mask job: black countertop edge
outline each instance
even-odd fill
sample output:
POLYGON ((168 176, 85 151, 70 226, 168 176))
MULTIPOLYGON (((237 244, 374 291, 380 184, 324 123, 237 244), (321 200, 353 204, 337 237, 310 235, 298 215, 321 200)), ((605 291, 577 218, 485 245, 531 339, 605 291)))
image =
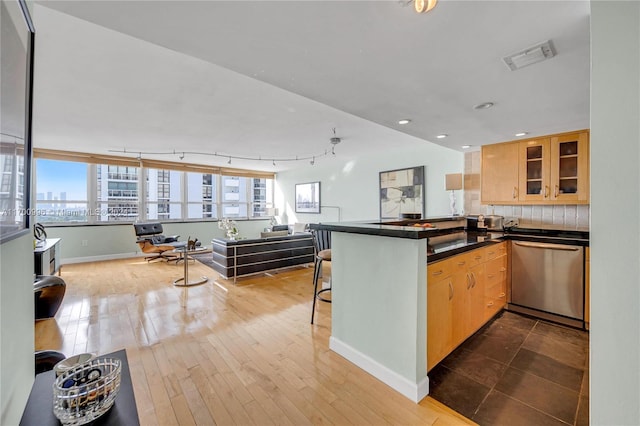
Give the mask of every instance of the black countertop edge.
POLYGON ((491 245, 499 243, 503 241, 502 237, 494 239, 486 240, 482 242, 473 243, 466 246, 457 248, 434 254, 427 254, 427 264, 438 261, 443 260, 456 255, 480 248, 491 245))
POLYGON ((371 225, 359 226, 355 224, 345 225, 323 224, 319 224, 312 228, 331 231, 367 235, 392 237, 408 239, 424 239, 435 236, 447 234, 453 232, 459 232, 465 229, 463 227, 446 229, 441 229, 435 228, 425 229, 407 226, 383 225, 371 225))
POLYGON ((328 223, 310 224, 310 229, 316 229, 348 233, 401 238, 410 239, 423 239, 435 236, 447 234, 453 232, 459 232, 463 230, 466 223, 463 217, 457 216, 451 216, 449 217, 440 217, 415 220, 410 219, 402 220, 395 219, 391 220, 376 220, 340 223, 328 223), (441 229, 436 226, 435 228, 425 228, 413 226, 413 224, 427 222, 436 224, 439 222, 449 222, 452 221, 461 221, 460 226, 441 229))
MULTIPOLYGON (((340 232, 411 239, 423 239, 435 236, 443 235, 453 232, 459 232, 465 229, 466 222, 458 216, 452 217, 429 218, 418 220, 377 220, 350 222, 310 224, 310 228, 340 232), (460 226, 452 226, 442 229, 437 227, 437 222, 450 222, 452 221, 461 221, 460 226), (412 226, 414 223, 429 222, 435 224, 436 228, 424 228, 412 226)), ((522 238, 532 238, 539 242, 541 238, 548 238, 550 243, 564 241, 570 242, 574 241, 579 245, 588 245, 589 231, 557 228, 542 225, 538 228, 534 225, 530 226, 517 227, 505 230, 505 235, 511 239, 522 238)))

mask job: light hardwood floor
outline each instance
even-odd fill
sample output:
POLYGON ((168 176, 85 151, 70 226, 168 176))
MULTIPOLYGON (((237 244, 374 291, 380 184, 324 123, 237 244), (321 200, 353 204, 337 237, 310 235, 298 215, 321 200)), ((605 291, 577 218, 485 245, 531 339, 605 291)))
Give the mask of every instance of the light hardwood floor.
POLYGON ((397 424, 442 425, 473 424, 429 397, 415 404, 330 350, 328 344, 331 329, 330 304, 318 303, 315 325, 310 325, 312 267, 294 269, 239 280, 237 285, 221 279, 215 271, 197 262, 190 264, 190 279, 206 275, 211 279, 206 284, 188 288, 173 287, 172 281, 182 276, 183 266, 162 262, 148 263, 140 258, 111 261, 65 265, 61 273, 68 286, 64 301, 55 319, 36 322, 36 349, 57 349, 68 355, 85 352, 106 353, 125 348, 129 361, 141 425, 286 424, 347 424, 370 425, 397 424))

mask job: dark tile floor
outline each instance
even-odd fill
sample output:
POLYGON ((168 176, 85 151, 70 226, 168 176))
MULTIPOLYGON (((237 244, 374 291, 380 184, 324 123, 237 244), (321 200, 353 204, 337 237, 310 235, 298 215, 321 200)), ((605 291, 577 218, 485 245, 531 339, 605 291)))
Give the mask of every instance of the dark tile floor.
POLYGON ((430 372, 430 396, 483 426, 502 425, 577 425, 589 425, 589 362, 588 358, 589 342, 588 332, 574 329, 510 312, 504 311, 461 345, 430 372))

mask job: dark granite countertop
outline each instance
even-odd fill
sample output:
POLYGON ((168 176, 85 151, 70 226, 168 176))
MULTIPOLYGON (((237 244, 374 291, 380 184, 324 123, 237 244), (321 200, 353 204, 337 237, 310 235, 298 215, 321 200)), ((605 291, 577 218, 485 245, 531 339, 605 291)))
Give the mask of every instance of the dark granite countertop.
POLYGON ((466 222, 464 217, 456 216, 451 216, 447 217, 434 217, 417 220, 411 219, 397 220, 399 219, 385 220, 375 219, 367 221, 309 224, 312 229, 319 229, 340 232, 391 237, 410 239, 424 239, 429 237, 451 233, 452 229, 463 230, 466 222), (419 227, 414 225, 419 223, 430 223, 434 225, 434 228, 419 227))
POLYGON ((464 229, 466 223, 463 217, 436 217, 417 220, 378 220, 338 223, 323 223, 310 225, 312 229, 323 229, 331 231, 412 239, 426 239, 428 263, 444 259, 451 256, 505 240, 535 241, 537 242, 589 246, 589 232, 587 228, 566 227, 557 225, 525 224, 500 232, 487 231, 473 232, 464 229), (414 226, 414 224, 428 222, 436 226, 432 228, 425 228, 414 226))
POLYGON ((457 231, 444 235, 432 237, 427 239, 427 263, 438 261, 465 252, 503 241, 504 237, 504 233, 494 232, 475 232, 457 231))

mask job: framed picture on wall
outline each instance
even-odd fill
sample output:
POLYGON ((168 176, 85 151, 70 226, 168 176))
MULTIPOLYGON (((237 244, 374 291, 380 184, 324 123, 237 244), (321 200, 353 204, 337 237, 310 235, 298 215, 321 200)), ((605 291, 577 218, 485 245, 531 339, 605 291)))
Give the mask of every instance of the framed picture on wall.
POLYGON ((320 213, 320 182, 312 182, 308 183, 295 184, 295 213, 320 213))
POLYGON ((425 188, 424 165, 410 168, 393 170, 380 172, 379 177, 380 219, 402 218, 403 214, 424 217, 425 215, 425 188))

